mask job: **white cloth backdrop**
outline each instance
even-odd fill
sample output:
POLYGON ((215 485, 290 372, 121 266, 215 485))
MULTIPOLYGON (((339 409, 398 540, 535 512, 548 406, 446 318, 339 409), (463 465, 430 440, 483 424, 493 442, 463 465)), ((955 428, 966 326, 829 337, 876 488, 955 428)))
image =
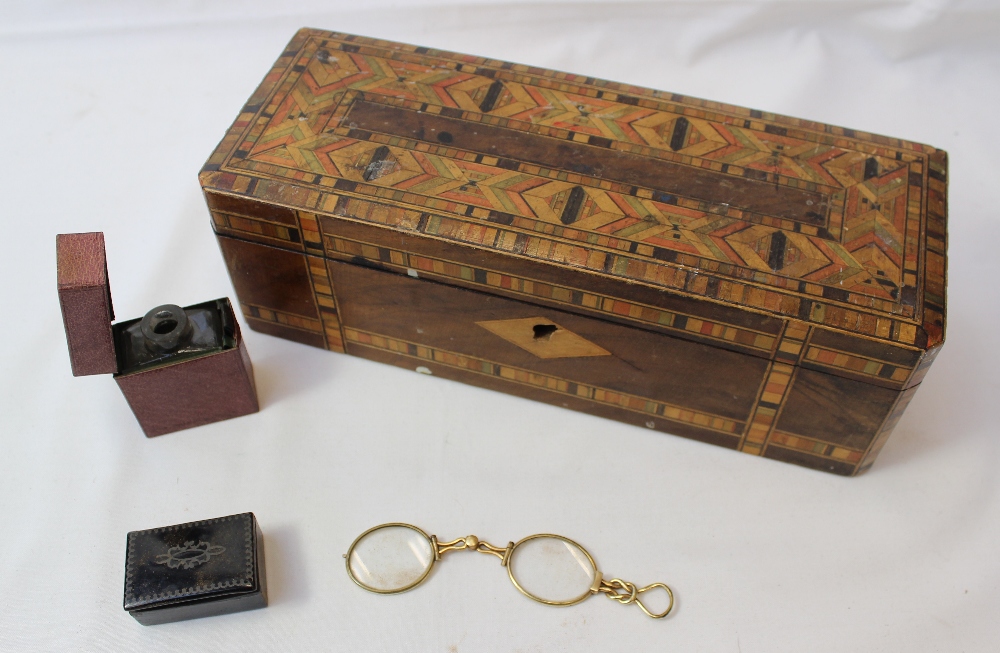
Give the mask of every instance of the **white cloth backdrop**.
POLYGON ((651 651, 994 651, 1000 637, 1000 481, 998 475, 998 221, 997 108, 1000 97, 1000 8, 989 2, 876 2, 476 3, 307 0, 296 2, 9 2, 0 8, 0 300, 0 651, 548 651, 613 649, 651 651), (54 233, 104 230, 114 301, 120 320, 162 303, 189 304, 233 293, 197 185, 196 172, 289 38, 301 26, 320 27, 550 67, 838 124, 940 146, 951 153, 948 343, 874 467, 859 479, 837 477, 246 332, 263 406, 259 414, 147 441, 110 377, 71 377, 55 289, 54 233), (574 608, 548 608, 521 597, 492 557, 453 554, 419 590, 391 598, 369 594, 349 583, 341 557, 355 536, 376 523, 407 520, 447 539, 473 533, 496 544, 537 532, 561 533, 585 544, 605 572, 641 583, 667 581, 680 597, 675 615, 661 622, 597 596, 574 608), (266 610, 147 628, 139 626, 121 608, 126 531, 253 510, 265 534, 271 605, 266 610))

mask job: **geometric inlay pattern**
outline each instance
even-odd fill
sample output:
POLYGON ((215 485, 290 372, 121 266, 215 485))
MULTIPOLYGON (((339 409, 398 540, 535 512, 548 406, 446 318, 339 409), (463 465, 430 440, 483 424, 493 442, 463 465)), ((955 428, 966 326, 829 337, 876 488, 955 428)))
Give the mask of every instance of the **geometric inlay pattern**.
POLYGON ((482 321, 476 324, 509 342, 542 359, 603 356, 608 356, 612 354, 598 345, 560 326, 545 317, 482 321))
MULTIPOLYGON (((310 344, 416 367, 464 380, 485 378, 555 394, 558 403, 627 410, 653 429, 661 419, 700 433, 698 437, 757 455, 853 474, 869 466, 921 381, 944 339, 947 226, 947 154, 933 147, 804 120, 529 66, 316 30, 301 30, 293 39, 201 171, 217 234, 301 255, 306 271, 295 282, 313 301, 246 296, 241 308, 254 326, 310 344), (532 370, 492 360, 489 350, 469 355, 362 329, 344 319, 337 293, 350 302, 353 290, 333 287, 339 262, 369 267, 616 322, 756 358, 745 415, 726 417, 629 393, 544 372, 563 364, 534 361, 532 370), (853 408, 823 403, 828 392, 861 402, 853 408), (809 423, 813 409, 829 412, 823 429, 809 423)), ((517 318, 470 323, 486 347, 525 359, 496 336, 541 359, 613 355, 617 342, 596 344, 543 317, 517 318)), ((284 259, 257 248, 255 255, 281 269, 284 259)))
MULTIPOLYGON (((737 437, 745 427, 744 423, 682 407, 521 369, 483 359, 407 342, 386 336, 357 329, 347 328, 344 333, 347 341, 356 345, 393 353, 418 360, 422 360, 464 371, 492 377, 498 377, 514 383, 565 395, 638 413, 662 418, 669 421, 692 425, 727 436, 737 437)), ((808 453, 814 457, 855 464, 861 462, 865 452, 799 435, 780 432, 774 432, 771 444, 808 453)), ((760 451, 743 446, 742 451, 756 454, 760 451)))
POLYGON ((301 209, 327 211, 343 196, 376 201, 459 222, 462 237, 498 224, 519 235, 550 238, 552 247, 529 255, 563 263, 571 247, 579 247, 588 267, 603 260, 603 272, 722 301, 744 302, 761 289, 766 310, 927 349, 943 339, 945 168, 943 155, 928 146, 562 73, 356 37, 317 32, 307 35, 265 82, 267 97, 255 97, 214 158, 214 169, 315 187, 321 204, 301 209), (673 284, 678 273, 693 270, 712 276, 707 286, 673 284), (720 281, 744 288, 734 295, 723 295, 720 281))
POLYGON ((431 347, 353 328, 345 328, 345 339, 352 344, 386 351, 447 366, 465 371, 499 378, 515 383, 571 396, 581 399, 685 424, 695 425, 701 428, 737 438, 744 426, 742 422, 709 413, 574 381, 495 362, 485 359, 431 347))

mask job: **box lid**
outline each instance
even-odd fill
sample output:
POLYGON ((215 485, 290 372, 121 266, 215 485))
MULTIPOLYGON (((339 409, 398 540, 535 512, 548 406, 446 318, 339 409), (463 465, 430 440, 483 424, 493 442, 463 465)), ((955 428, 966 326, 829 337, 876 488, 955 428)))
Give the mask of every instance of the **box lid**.
POLYGON ((128 533, 124 605, 125 610, 144 610, 203 600, 212 600, 259 589, 260 580, 256 557, 257 547, 255 518, 252 512, 224 517, 128 533))
MULTIPOLYGON (((820 330, 861 344, 847 350, 879 353, 858 363, 892 373, 893 351, 917 357, 944 342, 947 156, 944 151, 909 141, 577 75, 343 34, 303 29, 294 37, 200 173, 205 191, 294 209, 298 218, 246 229, 251 238, 270 231, 284 233, 291 249, 324 248, 315 216, 330 216, 489 252, 511 261, 554 266, 595 279, 592 284, 618 282, 614 296, 601 299, 622 315, 645 314, 651 290, 731 315, 734 308, 780 325, 754 333, 736 320, 656 313, 657 325, 677 326, 681 337, 708 337, 758 348, 772 359, 780 349, 781 324, 820 330)), ((839 360, 836 348, 816 354, 839 360)))
POLYGON ((112 323, 114 316, 106 263, 104 234, 100 232, 71 234, 58 234, 56 238, 58 291, 72 368, 74 376, 114 373, 118 371, 112 335, 112 323))

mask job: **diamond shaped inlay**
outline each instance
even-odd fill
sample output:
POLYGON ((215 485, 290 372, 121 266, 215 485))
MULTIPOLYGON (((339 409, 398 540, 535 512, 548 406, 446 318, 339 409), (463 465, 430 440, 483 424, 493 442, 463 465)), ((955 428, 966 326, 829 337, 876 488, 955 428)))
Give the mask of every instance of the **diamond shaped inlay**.
POLYGON ((610 352, 592 342, 545 318, 538 317, 482 321, 475 323, 509 342, 540 358, 546 359, 580 357, 609 356, 610 352))

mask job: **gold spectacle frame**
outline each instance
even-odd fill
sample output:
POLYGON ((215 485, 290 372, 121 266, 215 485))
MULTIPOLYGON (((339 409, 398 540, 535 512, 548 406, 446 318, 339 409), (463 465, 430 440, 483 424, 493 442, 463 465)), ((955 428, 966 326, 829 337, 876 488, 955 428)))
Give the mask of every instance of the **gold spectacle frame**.
POLYGON ((395 594, 411 590, 425 581, 434 565, 447 552, 467 550, 496 556, 507 570, 510 580, 521 593, 531 599, 547 605, 564 606, 575 605, 596 594, 603 594, 623 605, 636 604, 647 616, 657 619, 667 616, 674 607, 674 594, 665 583, 655 583, 639 588, 635 584, 616 578, 606 581, 589 552, 573 540, 555 534, 535 534, 501 548, 484 542, 474 535, 443 542, 413 525, 402 523, 387 523, 369 529, 356 538, 344 556, 348 575, 355 584, 368 591, 380 594, 395 594), (640 600, 640 595, 658 588, 665 590, 669 603, 662 612, 653 612, 640 600))

